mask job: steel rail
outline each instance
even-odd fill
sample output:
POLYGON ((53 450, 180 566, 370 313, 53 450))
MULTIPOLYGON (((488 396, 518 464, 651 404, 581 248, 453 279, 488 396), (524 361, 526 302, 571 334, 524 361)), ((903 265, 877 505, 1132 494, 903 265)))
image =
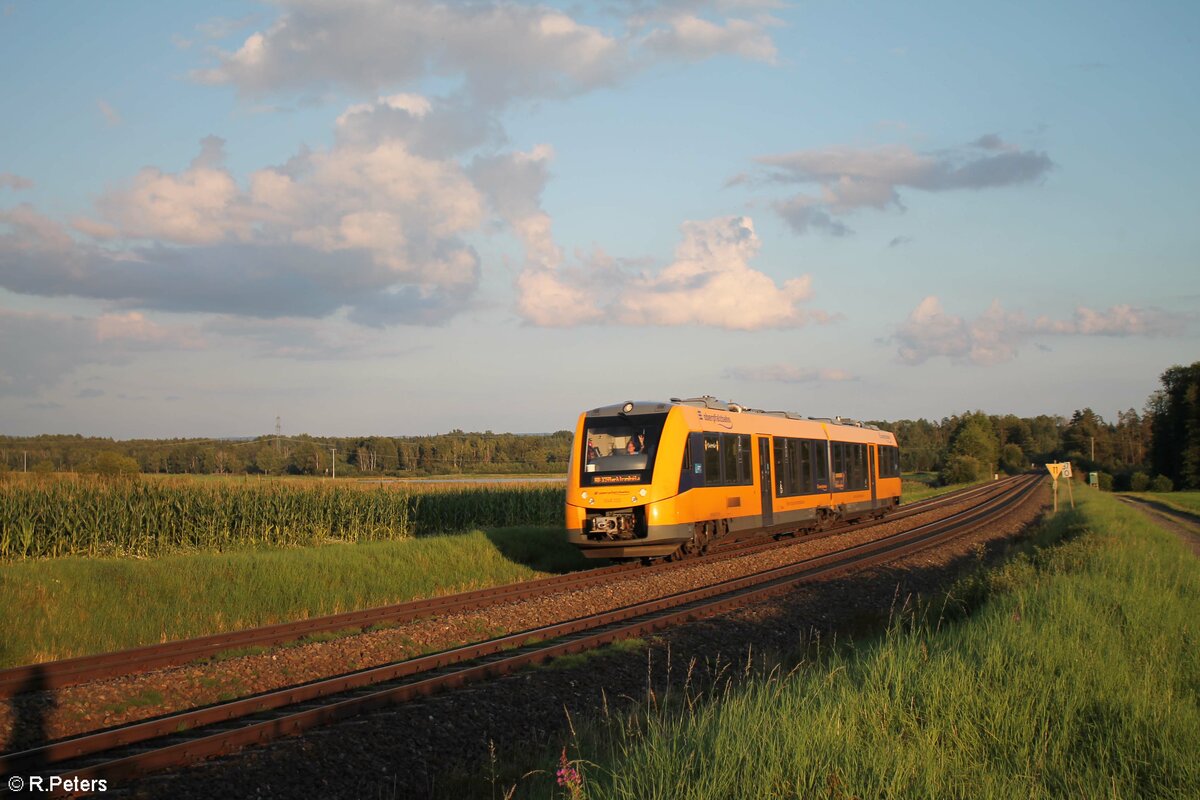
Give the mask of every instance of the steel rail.
MULTIPOLYGON (((731 539, 719 545, 707 556, 643 567, 627 563, 448 595, 420 599, 366 609, 73 658, 21 666, 0 670, 0 700, 24 693, 49 690, 191 662, 239 647, 265 647, 294 641, 310 635, 352 629, 365 630, 376 624, 398 624, 443 613, 466 611, 544 594, 549 590, 580 588, 610 580, 617 574, 634 571, 662 571, 742 556, 783 545, 767 540, 760 534, 731 539)), ((959 490, 907 505, 879 520, 841 524, 823 531, 802 535, 807 542, 846 533, 884 522, 896 521, 1002 488, 1012 479, 959 490)))
POLYGON ((76 778, 124 778, 226 752, 237 747, 295 733, 389 703, 399 702, 566 654, 714 613, 804 583, 901 557, 981 527, 1024 501, 1042 481, 1031 475, 978 506, 916 528, 803 561, 614 610, 323 681, 57 743, 0 758, 0 775, 29 770, 139 742, 132 749, 96 759, 63 763, 51 772, 76 778), (163 739, 158 748, 150 738, 163 739), (419 679, 397 683, 415 675, 419 679))

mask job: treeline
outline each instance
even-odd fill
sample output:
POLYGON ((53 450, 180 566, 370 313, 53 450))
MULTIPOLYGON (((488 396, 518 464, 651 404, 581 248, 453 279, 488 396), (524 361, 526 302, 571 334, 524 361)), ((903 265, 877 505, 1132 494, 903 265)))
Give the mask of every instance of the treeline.
POLYGON ((1075 411, 1070 418, 1041 415, 1030 418, 974 412, 944 418, 937 423, 922 419, 874 423, 895 433, 901 448, 901 467, 904 472, 936 472, 942 483, 960 483, 983 479, 995 473, 1015 474, 1050 461, 1071 461, 1080 480, 1090 471, 1097 471, 1103 488, 1127 490, 1137 484, 1143 491, 1150 483, 1148 456, 1151 446, 1151 420, 1131 409, 1119 413, 1116 423, 1107 422, 1090 408, 1075 411))
MULTIPOLYGON (((1170 367, 1161 377, 1162 387, 1150 396, 1141 414, 1132 408, 1118 413, 1116 421, 1107 421, 1089 407, 1074 412, 1070 418, 1044 415, 1023 417, 972 412, 932 421, 924 419, 874 423, 898 435, 903 472, 936 472, 946 484, 978 480, 997 472, 1015 473, 1049 461, 1071 460, 1080 476, 1095 470, 1103 488, 1142 490, 1200 489, 1200 364, 1170 367)), ((338 475, 409 475, 565 472, 572 436, 570 431, 541 434, 468 433, 457 429, 445 434, 408 437, 261 437, 244 441, 200 439, 119 441, 78 436, 46 435, 28 438, 0 437, 0 471, 12 470, 120 473, 327 475, 335 470, 338 475)))
POLYGON ((1188 367, 1173 366, 1161 375, 1162 388, 1151 394, 1141 415, 1133 408, 1118 413, 1116 421, 1107 421, 1090 408, 1075 411, 1070 418, 1041 415, 1030 418, 990 415, 978 412, 945 418, 938 422, 924 420, 874 423, 895 433, 900 444, 902 470, 908 472, 936 471, 946 484, 981 479, 998 471, 1012 474, 1049 461, 1071 461, 1077 478, 1082 480, 1087 472, 1097 472, 1101 488, 1132 491, 1186 489, 1200 489, 1200 361, 1188 367))
POLYGON ((570 430, 547 434, 466 433, 456 429, 446 434, 408 437, 317 437, 307 436, 285 437, 263 436, 248 440, 179 439, 175 440, 116 440, 75 435, 44 435, 26 438, 0 437, 0 470, 101 472, 107 474, 139 472, 157 474, 206 474, 329 475, 336 469, 337 475, 412 475, 506 473, 564 473, 572 436, 570 430))

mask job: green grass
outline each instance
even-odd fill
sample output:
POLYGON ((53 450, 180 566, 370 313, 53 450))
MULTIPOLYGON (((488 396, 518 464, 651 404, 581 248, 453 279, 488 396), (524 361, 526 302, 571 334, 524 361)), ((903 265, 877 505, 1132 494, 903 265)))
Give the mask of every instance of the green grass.
POLYGON ((1174 508, 1194 514, 1200 515, 1200 491, 1182 491, 1178 492, 1161 493, 1157 492, 1142 493, 1134 495, 1157 501, 1174 508))
POLYGON ((908 475, 905 475, 902 481, 902 504, 908 504, 946 494, 955 491, 988 482, 984 481, 938 486, 922 480, 910 480, 908 475))
MULTIPOLYGON (((654 713, 635 713, 587 722, 576 719, 571 754, 585 776, 579 797, 604 798, 818 797, 823 798, 1043 798, 1074 797, 1167 798, 1200 797, 1200 565, 1179 542, 1109 496, 1081 492, 1078 512, 1062 512, 1042 530, 1043 540, 1065 539, 959 583, 956 595, 969 599, 947 618, 919 613, 895 622, 885 635, 850 648, 829 649, 788 672, 789 663, 711 697, 666 704, 654 713)), ((539 773, 518 785, 518 796, 546 797, 562 791, 552 785, 558 750, 543 755, 539 773)))
POLYGON ((119 715, 131 709, 160 705, 164 699, 162 693, 152 689, 148 689, 120 701, 102 706, 103 710, 119 715))
POLYGON ((236 552, 179 554, 150 559, 73 557, 0 563, 0 667, 83 655, 404 601, 415 598, 502 584, 597 565, 586 561, 566 542, 562 528, 519 527, 398 541, 236 552))

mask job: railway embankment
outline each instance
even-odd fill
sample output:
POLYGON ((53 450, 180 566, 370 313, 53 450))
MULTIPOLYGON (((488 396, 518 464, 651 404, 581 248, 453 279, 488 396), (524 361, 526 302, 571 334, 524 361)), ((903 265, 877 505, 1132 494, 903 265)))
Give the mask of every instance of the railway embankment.
POLYGON ((394 662, 496 636, 562 622, 719 583, 757 571, 789 565, 902 532, 975 508, 992 488, 987 491, 945 498, 914 515, 818 537, 801 538, 737 551, 728 558, 681 563, 663 568, 627 570, 586 586, 565 585, 516 600, 373 627, 367 631, 340 631, 307 637, 280 647, 243 647, 192 663, 83 683, 0 703, 0 741, 7 741, 9 749, 20 749, 31 742, 13 740, 15 720, 37 707, 42 723, 40 733, 50 740, 163 714, 253 695, 394 662))
MULTIPOLYGON (((504 780, 515 781, 530 763, 505 768, 522 754, 537 753, 570 737, 570 720, 596 719, 663 702, 689 688, 711 687, 730 677, 744 678, 747 652, 755 664, 763 653, 789 653, 802 642, 825 641, 862 626, 864 621, 886 616, 899 597, 929 594, 978 562, 979 554, 1001 550, 1040 514, 1049 496, 1044 490, 999 522, 957 539, 879 567, 820 582, 712 618, 648 637, 644 647, 614 649, 473 686, 470 690, 412 702, 219 761, 143 780, 127 789, 135 796, 205 797, 214 785, 262 786, 272 796, 358 797, 363 796, 502 796, 504 780)), ((534 766, 555 769, 542 759, 534 766)))
MULTIPOLYGON (((846 646, 811 648, 799 659, 760 662, 751 679, 707 692, 679 692, 668 702, 580 722, 564 742, 569 777, 589 798, 778 796, 863 797, 1196 797, 1200 789, 1200 652, 1196 647, 1200 606, 1200 564, 1168 533, 1108 495, 1086 493, 1077 512, 1066 511, 1039 528, 1031 548, 996 568, 976 571, 896 616, 885 635, 846 646)), ((518 782, 517 796, 539 796, 554 774, 518 782)), ((543 753, 542 763, 555 759, 551 748, 543 753)))

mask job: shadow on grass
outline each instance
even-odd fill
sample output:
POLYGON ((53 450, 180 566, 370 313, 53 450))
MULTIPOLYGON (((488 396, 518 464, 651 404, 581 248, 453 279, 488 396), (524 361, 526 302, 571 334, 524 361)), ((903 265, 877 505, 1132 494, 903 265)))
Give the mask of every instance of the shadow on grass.
POLYGON ((559 574, 609 565, 607 560, 585 559, 574 546, 567 542, 565 529, 558 527, 534 526, 516 526, 512 527, 486 529, 484 533, 491 544, 507 559, 543 572, 559 574))

